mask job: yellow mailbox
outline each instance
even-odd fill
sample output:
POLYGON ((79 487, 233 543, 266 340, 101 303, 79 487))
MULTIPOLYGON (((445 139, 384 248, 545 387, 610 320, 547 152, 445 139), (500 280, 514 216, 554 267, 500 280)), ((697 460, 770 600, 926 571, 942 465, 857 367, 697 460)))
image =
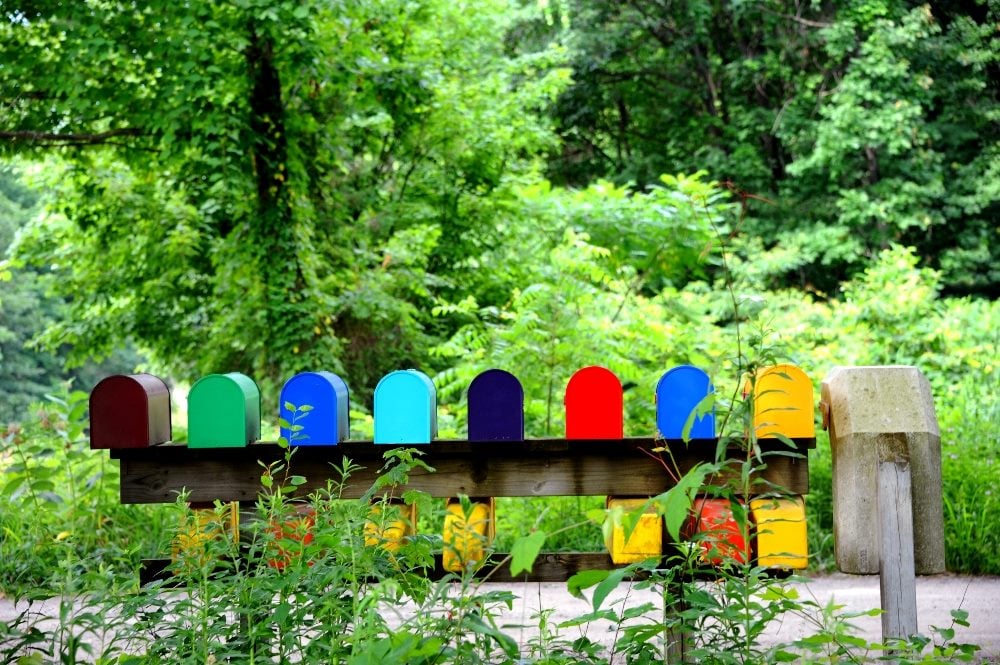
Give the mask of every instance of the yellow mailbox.
POLYGON ((618 498, 608 497, 606 506, 611 512, 613 522, 611 529, 605 531, 605 543, 614 564, 626 564, 638 562, 651 558, 658 558, 662 556, 663 530, 663 520, 652 507, 641 515, 628 539, 625 536, 625 529, 620 519, 621 513, 628 513, 638 510, 648 502, 644 498, 618 498))
POLYGON ((805 509, 803 498, 798 496, 777 498, 757 498, 750 501, 751 516, 756 526, 756 548, 758 566, 801 570, 806 568, 808 563, 808 548, 805 509))
POLYGON ((475 569, 485 562, 488 552, 488 548, 495 536, 495 499, 491 497, 486 500, 477 499, 468 503, 468 512, 460 499, 450 499, 447 506, 443 530, 443 546, 442 565, 445 570, 458 573, 467 568, 475 569))
POLYGON ((400 501, 396 500, 385 504, 374 504, 371 509, 371 519, 367 521, 364 528, 365 544, 370 547, 380 546, 390 552, 397 552, 407 538, 414 534, 416 522, 416 504, 407 505, 400 501))
POLYGON ((754 387, 754 427, 759 438, 773 437, 780 434, 791 439, 815 437, 814 404, 814 395, 812 382, 800 368, 790 364, 781 364, 758 369, 754 387))

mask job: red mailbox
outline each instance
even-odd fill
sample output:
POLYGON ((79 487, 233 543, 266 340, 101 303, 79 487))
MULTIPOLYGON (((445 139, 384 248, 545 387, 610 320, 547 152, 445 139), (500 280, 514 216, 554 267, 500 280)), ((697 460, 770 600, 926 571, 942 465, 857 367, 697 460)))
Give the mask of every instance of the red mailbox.
POLYGON ((101 380, 91 392, 89 403, 90 417, 90 445, 93 449, 143 448, 171 440, 170 401, 168 388, 160 378, 149 374, 114 375, 101 380))
POLYGON ((565 397, 566 425, 566 439, 623 439, 623 395, 621 383, 611 371, 602 367, 590 366, 578 370, 571 378, 567 386, 565 397))
POLYGON ((683 530, 685 538, 697 540, 700 547, 702 560, 713 565, 720 565, 729 561, 744 563, 749 559, 749 549, 745 532, 745 525, 741 528, 734 515, 730 500, 718 498, 697 498, 692 507, 692 512, 683 530))

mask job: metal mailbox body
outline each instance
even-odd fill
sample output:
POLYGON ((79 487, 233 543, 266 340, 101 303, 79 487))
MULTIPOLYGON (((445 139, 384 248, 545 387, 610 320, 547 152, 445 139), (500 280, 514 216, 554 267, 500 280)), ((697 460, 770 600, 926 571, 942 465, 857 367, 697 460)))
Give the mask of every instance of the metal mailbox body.
POLYGON ((751 516, 756 526, 756 543, 757 561, 759 566, 801 570, 808 566, 808 540, 804 501, 801 496, 774 498, 757 498, 750 501, 751 516))
POLYGON ((348 439, 350 434, 349 417, 349 388, 342 378, 330 371, 300 373, 289 379, 281 389, 279 415, 290 424, 301 426, 302 430, 294 431, 283 426, 279 433, 293 446, 314 446, 335 445, 348 439), (304 406, 312 407, 309 411, 294 413, 288 409, 287 404, 299 409, 304 406))
POLYGON ((722 498, 696 498, 692 506, 692 513, 685 526, 684 535, 689 539, 697 539, 701 552, 701 556, 704 561, 713 565, 721 565, 729 560, 745 564, 749 557, 749 548, 743 531, 735 518, 730 500, 722 498))
POLYGON ((172 437, 169 389, 162 379, 149 374, 109 376, 98 383, 91 392, 89 400, 90 422, 90 448, 95 449, 141 448, 166 442, 172 437))
MULTIPOLYGON (((685 426, 695 409, 706 397, 714 392, 714 387, 708 374, 700 368, 688 365, 681 365, 666 372, 658 381, 655 392, 657 428, 660 436, 666 439, 682 439, 685 426)), ((694 417, 688 436, 689 439, 711 439, 715 437, 715 416, 714 409, 701 417, 694 417)))
POLYGON ((807 375, 798 367, 788 364, 780 364, 758 369, 754 389, 754 426, 759 438, 773 437, 779 434, 789 438, 815 438, 815 414, 813 384, 807 375))
POLYGON ((410 369, 394 371, 383 377, 376 386, 374 397, 374 442, 378 444, 412 444, 429 443, 437 436, 436 399, 436 391, 433 383, 427 375, 417 370, 410 369))
POLYGON ((937 574, 945 571, 940 434, 929 383, 917 368, 905 366, 835 368, 822 382, 822 402, 828 415, 832 453, 834 533, 837 566, 843 572, 859 574, 879 574, 880 544, 878 526, 878 464, 891 458, 908 463, 911 473, 911 496, 895 500, 911 500, 915 568, 916 574, 937 574))
POLYGON ((623 439, 623 396, 621 383, 614 373, 604 367, 590 366, 576 371, 568 382, 564 400, 566 419, 566 439, 623 439))
MULTIPOLYGON (((606 531, 604 535, 606 547, 615 565, 639 562, 651 558, 662 558, 664 533, 663 520, 653 507, 649 507, 639 518, 628 538, 626 538, 624 526, 616 520, 611 529, 606 531)), ((613 511, 620 510, 626 513, 641 509, 647 503, 647 499, 639 498, 608 498, 606 504, 608 509, 613 511)))
POLYGON ((213 448, 242 447, 259 439, 261 425, 260 392, 254 381, 242 373, 233 372, 225 374, 212 374, 204 376, 193 385, 188 395, 188 448, 213 448))
POLYGON ((498 369, 489 369, 475 376, 468 389, 468 437, 470 441, 524 441, 524 392, 520 381, 511 373, 498 369))

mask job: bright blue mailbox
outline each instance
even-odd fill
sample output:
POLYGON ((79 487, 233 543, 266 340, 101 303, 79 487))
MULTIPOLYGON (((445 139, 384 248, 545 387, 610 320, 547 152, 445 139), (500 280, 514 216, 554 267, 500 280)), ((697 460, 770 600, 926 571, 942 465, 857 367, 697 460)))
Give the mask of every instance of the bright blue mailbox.
POLYGON ((512 373, 498 369, 489 369, 476 376, 471 383, 468 390, 468 437, 470 441, 524 441, 524 393, 521 383, 512 373))
POLYGON ((374 443, 379 444, 407 444, 430 443, 437 435, 436 402, 436 391, 433 383, 427 375, 417 370, 410 369, 392 372, 381 379, 376 387, 374 397, 374 443))
MULTIPOLYGON (((681 439, 685 425, 698 404, 707 396, 715 391, 707 372, 691 365, 681 365, 666 372, 659 380, 656 387, 657 426, 660 436, 667 439, 681 439)), ((690 439, 710 439, 715 437, 715 418, 714 409, 710 412, 693 420, 689 434, 690 439)))
POLYGON ((349 438, 349 391, 345 382, 333 372, 320 371, 300 373, 294 376, 285 383, 280 394, 280 416, 290 424, 302 426, 302 430, 294 431, 282 426, 280 434, 293 446, 312 446, 335 445, 349 438), (298 411, 293 413, 288 406, 295 407, 298 411), (304 412, 301 407, 309 407, 304 412))

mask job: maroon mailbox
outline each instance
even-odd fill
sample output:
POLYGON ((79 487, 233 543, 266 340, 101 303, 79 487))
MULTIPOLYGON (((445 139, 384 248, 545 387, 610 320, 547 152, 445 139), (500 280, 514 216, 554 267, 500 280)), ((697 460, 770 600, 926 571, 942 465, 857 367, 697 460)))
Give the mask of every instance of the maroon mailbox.
POLYGON ((90 445, 92 449, 140 448, 166 442, 171 440, 170 401, 168 388, 160 378, 149 374, 113 375, 102 380, 92 390, 89 403, 90 415, 90 445))

